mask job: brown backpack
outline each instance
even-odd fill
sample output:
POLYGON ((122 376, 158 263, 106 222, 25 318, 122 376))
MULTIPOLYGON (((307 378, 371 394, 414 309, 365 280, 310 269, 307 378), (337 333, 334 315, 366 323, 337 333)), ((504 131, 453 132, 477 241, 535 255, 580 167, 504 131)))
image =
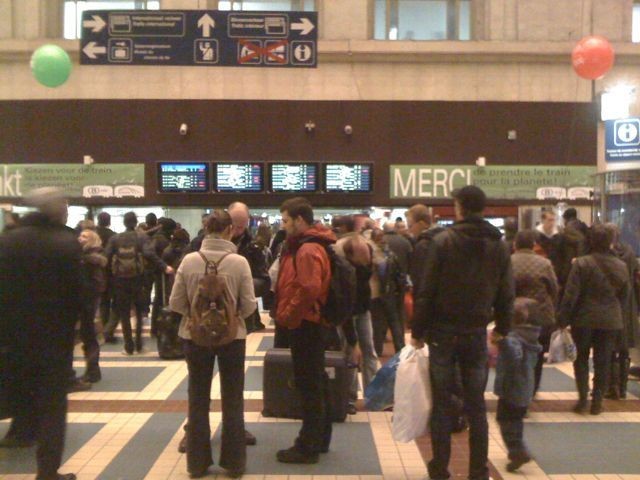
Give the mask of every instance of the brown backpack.
POLYGON ((204 347, 216 347, 225 345, 235 340, 238 331, 239 321, 234 303, 225 278, 218 275, 218 267, 228 254, 223 255, 217 262, 209 261, 202 252, 198 252, 205 263, 205 274, 199 281, 194 301, 190 306, 190 319, 189 328, 191 339, 196 345, 204 347))

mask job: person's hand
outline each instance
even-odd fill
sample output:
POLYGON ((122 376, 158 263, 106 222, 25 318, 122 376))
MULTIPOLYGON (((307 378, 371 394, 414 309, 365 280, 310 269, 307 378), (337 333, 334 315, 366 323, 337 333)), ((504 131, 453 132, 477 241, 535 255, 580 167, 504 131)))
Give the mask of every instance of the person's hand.
POLYGON ((353 366, 359 366, 362 358, 362 353, 360 347, 356 344, 352 349, 349 360, 353 366))
POLYGON ((175 271, 171 266, 167 266, 165 270, 165 274, 169 275, 173 275, 175 272, 175 271))
POLYGON ((411 347, 412 345, 415 349, 419 350, 425 347, 425 343, 423 340, 419 339, 411 338, 411 347))
POLYGON ((503 335, 499 333, 495 330, 493 330, 490 335, 490 343, 493 345, 497 345, 504 337, 503 335))

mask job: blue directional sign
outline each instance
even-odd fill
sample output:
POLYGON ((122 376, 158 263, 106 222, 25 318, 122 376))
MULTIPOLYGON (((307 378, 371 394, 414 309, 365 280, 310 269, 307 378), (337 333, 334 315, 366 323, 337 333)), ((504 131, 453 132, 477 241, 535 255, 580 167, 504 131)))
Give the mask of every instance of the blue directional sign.
POLYGON ((640 160, 640 118, 625 118, 627 119, 609 120, 605 122, 605 157, 607 162, 623 162, 640 160))
POLYGON ((315 68, 317 64, 317 42, 318 20, 316 12, 244 12, 201 10, 167 11, 144 11, 136 10, 114 11, 83 11, 80 63, 84 65, 152 65, 175 66, 236 66, 259 67, 296 67, 315 68))

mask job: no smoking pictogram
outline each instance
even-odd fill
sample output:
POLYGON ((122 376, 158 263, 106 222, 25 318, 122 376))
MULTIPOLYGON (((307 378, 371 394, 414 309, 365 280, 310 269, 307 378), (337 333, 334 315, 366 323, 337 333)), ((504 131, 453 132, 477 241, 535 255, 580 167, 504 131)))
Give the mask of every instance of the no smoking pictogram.
POLYGON ((286 54, 282 54, 283 50, 286 51, 288 40, 284 40, 271 42, 266 42, 266 44, 263 48, 260 42, 245 40, 239 40, 239 43, 242 47, 240 51, 239 63, 244 64, 259 63, 260 59, 264 58, 265 62, 273 64, 286 64, 287 62, 286 54))

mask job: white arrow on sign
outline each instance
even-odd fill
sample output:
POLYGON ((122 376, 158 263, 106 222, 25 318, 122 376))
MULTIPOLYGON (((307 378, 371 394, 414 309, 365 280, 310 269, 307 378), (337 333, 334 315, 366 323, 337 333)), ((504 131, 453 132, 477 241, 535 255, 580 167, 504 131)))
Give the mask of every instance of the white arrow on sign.
POLYGON ((92 29, 92 33, 98 33, 106 26, 106 22, 98 15, 92 15, 92 20, 85 20, 83 23, 83 27, 92 29))
POLYGON ((315 27, 314 25, 309 19, 305 18, 301 18, 299 23, 292 23, 291 25, 291 29, 294 30, 299 30, 301 35, 306 35, 310 33, 315 27))
POLYGON ((215 22, 213 18, 207 13, 206 13, 199 19, 197 24, 198 28, 202 28, 203 33, 203 37, 211 37, 211 31, 215 26, 215 22))
POLYGON ((98 46, 95 41, 91 41, 83 48, 83 52, 91 59, 96 59, 98 54, 106 54, 106 46, 98 46))

